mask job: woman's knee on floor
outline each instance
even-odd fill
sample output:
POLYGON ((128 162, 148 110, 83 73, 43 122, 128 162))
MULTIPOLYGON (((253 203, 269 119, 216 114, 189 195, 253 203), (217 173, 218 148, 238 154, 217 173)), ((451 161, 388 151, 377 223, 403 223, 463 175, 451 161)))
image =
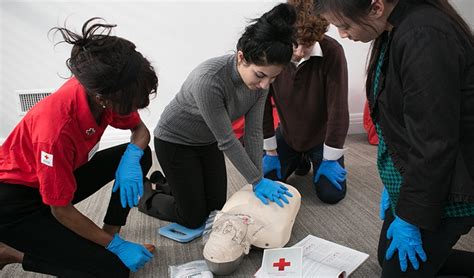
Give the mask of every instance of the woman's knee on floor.
POLYGON ((200 212, 202 213, 197 212, 184 216, 181 217, 182 221, 183 222, 179 224, 181 224, 188 228, 193 229, 199 228, 199 227, 203 225, 206 220, 208 216, 208 214, 204 211, 200 212))
POLYGON ((316 194, 321 201, 328 204, 335 204, 342 200, 345 197, 346 193, 346 181, 344 181, 340 184, 342 188, 342 190, 337 189, 325 176, 321 176, 318 182, 314 184, 315 188, 316 194))

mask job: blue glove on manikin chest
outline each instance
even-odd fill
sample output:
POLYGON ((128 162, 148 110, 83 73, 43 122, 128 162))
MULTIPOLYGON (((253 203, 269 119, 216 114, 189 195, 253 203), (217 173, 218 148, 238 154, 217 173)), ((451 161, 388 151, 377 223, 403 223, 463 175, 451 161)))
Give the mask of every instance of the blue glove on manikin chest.
POLYGON ((314 177, 314 183, 318 182, 321 175, 324 175, 331 183, 331 184, 339 190, 342 190, 342 187, 340 183, 344 181, 346 178, 346 170, 343 168, 341 166, 336 160, 323 160, 320 165, 319 169, 314 177))
POLYGON ((121 239, 119 235, 115 234, 113 239, 106 248, 120 258, 120 259, 131 271, 135 272, 144 266, 153 256, 153 254, 147 250, 144 246, 121 239))
POLYGON ((288 193, 288 188, 281 184, 265 178, 263 178, 255 185, 254 190, 255 195, 265 204, 267 205, 269 204, 268 200, 275 202, 281 207, 283 207, 283 203, 279 200, 282 199, 285 203, 289 204, 289 202, 285 195, 289 197, 293 196, 289 191, 288 193))
POLYGON ((421 234, 419 228, 403 220, 396 216, 395 220, 391 223, 387 232, 387 239, 392 239, 391 243, 386 252, 385 260, 390 260, 395 252, 398 251, 400 267, 404 273, 407 269, 407 256, 415 270, 419 270, 419 263, 416 255, 424 262, 426 262, 427 258, 422 246, 421 234))
POLYGON ((139 197, 143 195, 143 175, 140 163, 140 160, 144 153, 142 149, 135 145, 130 143, 127 148, 122 157, 116 172, 116 179, 112 191, 115 192, 120 188, 120 195, 121 203, 124 208, 128 205, 130 208, 137 206, 139 197))
POLYGON ((380 208, 379 215, 381 220, 385 220, 385 212, 390 206, 390 200, 388 192, 384 185, 383 189, 380 202, 380 208))
POLYGON ((280 162, 279 157, 278 155, 274 156, 265 154, 263 157, 263 171, 264 175, 266 175, 273 170, 276 170, 277 176, 280 180, 281 178, 281 166, 280 162))

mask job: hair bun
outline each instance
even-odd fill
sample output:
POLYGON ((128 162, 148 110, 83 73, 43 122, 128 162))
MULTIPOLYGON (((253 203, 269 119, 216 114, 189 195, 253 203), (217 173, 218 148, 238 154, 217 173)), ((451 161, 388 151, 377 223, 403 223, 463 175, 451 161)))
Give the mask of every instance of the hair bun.
POLYGON ((280 26, 281 25, 285 26, 286 25, 292 26, 296 21, 296 19, 297 15, 294 7, 288 4, 284 3, 283 3, 276 6, 270 11, 264 15, 267 21, 271 24, 280 26))
POLYGON ((295 31, 294 26, 297 18, 297 14, 295 8, 288 4, 283 3, 276 6, 271 10, 262 16, 260 19, 262 23, 270 25, 274 31, 271 39, 269 40, 274 40, 281 41, 286 44, 290 43, 291 44, 294 40, 293 36, 295 31))
POLYGON ((252 24, 247 26, 244 33, 237 43, 237 49, 243 52, 245 60, 250 63, 254 63, 258 65, 276 64, 283 65, 290 62, 293 51, 293 46, 296 42, 294 37, 295 31, 294 25, 296 21, 296 10, 291 5, 285 4, 280 4, 263 14, 260 18, 252 20, 252 24))

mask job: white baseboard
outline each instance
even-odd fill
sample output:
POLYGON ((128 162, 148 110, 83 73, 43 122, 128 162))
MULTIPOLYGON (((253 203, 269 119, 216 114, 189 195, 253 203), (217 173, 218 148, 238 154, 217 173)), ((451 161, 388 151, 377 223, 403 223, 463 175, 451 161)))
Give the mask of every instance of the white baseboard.
MULTIPOLYGON (((112 146, 124 143, 129 142, 130 138, 130 131, 114 130, 107 130, 104 134, 101 140, 100 145, 100 149, 104 149, 112 146)), ((350 122, 349 127, 348 134, 356 134, 365 133, 363 126, 363 113, 354 113, 350 115, 350 122)), ((0 138, 0 145, 4 143, 5 138, 0 138)))
POLYGON ((350 122, 348 132, 348 134, 358 134, 365 133, 365 131, 363 125, 363 113, 354 113, 350 114, 350 122))

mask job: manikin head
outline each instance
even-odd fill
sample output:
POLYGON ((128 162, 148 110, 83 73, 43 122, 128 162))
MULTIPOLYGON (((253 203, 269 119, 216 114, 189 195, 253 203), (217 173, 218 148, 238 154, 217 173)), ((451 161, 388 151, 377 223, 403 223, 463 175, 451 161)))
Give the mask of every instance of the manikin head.
POLYGON ((290 203, 281 208, 277 204, 272 202, 268 205, 263 204, 254 194, 251 185, 246 186, 231 196, 224 206, 222 210, 215 218, 211 233, 203 251, 203 254, 211 271, 215 274, 220 275, 227 275, 234 271, 240 264, 243 258, 249 252, 251 245, 261 248, 277 248, 282 247, 289 241, 293 225, 300 206, 301 196, 295 188, 285 183, 293 197, 289 199, 290 203))

